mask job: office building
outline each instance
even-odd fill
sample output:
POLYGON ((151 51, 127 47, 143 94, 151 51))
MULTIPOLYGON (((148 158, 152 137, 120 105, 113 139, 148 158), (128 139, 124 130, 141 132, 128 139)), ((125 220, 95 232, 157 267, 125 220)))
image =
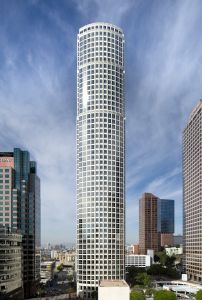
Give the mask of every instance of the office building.
POLYGON ((0 224, 13 230, 18 229, 22 235, 23 261, 23 279, 24 293, 26 298, 32 296, 35 292, 36 283, 39 281, 40 275, 40 180, 37 175, 36 163, 30 160, 30 156, 28 151, 23 151, 15 147, 13 152, 0 152, 0 199, 2 200, 0 203, 0 211, 1 213, 0 224))
POLYGON ((160 243, 161 247, 170 246, 174 245, 173 244, 174 224, 174 200, 163 199, 159 199, 158 202, 157 213, 158 231, 160 234, 160 243))
POLYGON ((174 256, 172 255, 176 256, 178 255, 178 256, 183 254, 183 249, 182 245, 178 247, 165 247, 165 251, 168 256, 174 256))
POLYGON ((183 215, 184 223, 183 225, 184 235, 185 268, 189 279, 201 282, 202 280, 202 231, 202 224, 201 220, 202 210, 202 100, 200 100, 190 115, 188 122, 183 132, 183 201, 184 217, 183 215))
POLYGON ((152 259, 150 255, 142 255, 128 254, 130 255, 126 255, 125 264, 126 267, 128 267, 132 266, 141 268, 150 267, 152 262, 152 259))
POLYGON ((153 249, 155 252, 160 250, 161 247, 169 246, 173 246, 174 221, 174 200, 160 199, 156 196, 150 193, 144 193, 141 198, 139 204, 139 235, 140 253, 145 255, 148 249, 153 249))
POLYGON ((55 261, 42 261, 40 267, 40 282, 46 284, 47 282, 52 280, 53 278, 55 265, 55 261))
POLYGON ((16 230, 12 230, 6 226, 0 226, 0 299, 12 299, 19 300, 23 299, 22 276, 22 236, 16 230))
POLYGON ((144 193, 141 198, 139 202, 139 240, 140 254, 146 254, 148 249, 153 249, 154 251, 158 251, 159 249, 159 234, 157 228, 157 215, 158 197, 157 197, 150 193, 144 193))
POLYGON ((124 175, 125 171, 124 158, 124 124, 125 120, 124 105, 124 36, 121 29, 111 24, 105 23, 94 23, 82 27, 79 31, 78 38, 77 85, 77 292, 85 298, 90 296, 98 287, 100 280, 116 280, 124 279, 125 269, 124 265, 125 219, 125 209, 124 204, 125 200, 124 175))
POLYGON ((140 254, 139 244, 134 245, 126 246, 125 249, 126 254, 140 254))
POLYGON ((76 255, 75 250, 51 250, 51 259, 55 259, 59 261, 59 262, 65 266, 70 266, 74 267, 75 265, 75 257, 76 255))

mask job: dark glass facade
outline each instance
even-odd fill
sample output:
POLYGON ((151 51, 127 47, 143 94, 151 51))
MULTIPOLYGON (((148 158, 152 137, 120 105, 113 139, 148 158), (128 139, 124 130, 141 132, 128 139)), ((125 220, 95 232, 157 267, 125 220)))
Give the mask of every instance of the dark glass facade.
POLYGON ((173 234, 174 232, 174 200, 163 199, 159 199, 158 200, 157 218, 158 220, 158 232, 165 233, 169 233, 173 234))
POLYGON ((28 151, 24 151, 15 147, 13 153, 7 152, 0 152, 0 158, 5 157, 7 158, 12 156, 13 162, 10 173, 10 181, 13 181, 10 185, 10 201, 11 203, 9 212, 10 216, 9 226, 13 229, 18 229, 22 235, 23 270, 22 271, 23 275, 24 293, 25 299, 34 296, 36 284, 40 277, 40 242, 41 238, 40 233, 41 228, 40 195, 40 180, 37 174, 37 167, 36 162, 30 160, 30 155, 28 151))

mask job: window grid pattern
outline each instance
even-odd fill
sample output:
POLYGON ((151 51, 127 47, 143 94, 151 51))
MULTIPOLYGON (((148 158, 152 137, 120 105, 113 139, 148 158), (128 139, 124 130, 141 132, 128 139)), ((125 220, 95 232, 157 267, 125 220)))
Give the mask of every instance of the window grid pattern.
POLYGON ((202 220, 201 216, 202 212, 202 145, 202 102, 201 100, 192 113, 189 121, 183 133, 183 187, 184 209, 184 231, 185 253, 185 264, 186 272, 191 280, 195 280, 202 281, 202 220))
POLYGON ((1 167, 0 170, 0 222, 3 226, 10 227, 11 227, 12 221, 11 216, 12 218, 12 174, 12 168, 10 167, 1 167))
POLYGON ((124 183, 125 179, 124 174, 125 170, 124 161, 125 151, 124 142, 124 92, 123 88, 124 82, 123 51, 124 40, 122 32, 117 27, 103 23, 96 23, 80 29, 78 38, 77 95, 77 272, 78 292, 84 292, 95 289, 101 279, 124 279, 124 273, 125 209, 124 205, 125 197, 124 183))

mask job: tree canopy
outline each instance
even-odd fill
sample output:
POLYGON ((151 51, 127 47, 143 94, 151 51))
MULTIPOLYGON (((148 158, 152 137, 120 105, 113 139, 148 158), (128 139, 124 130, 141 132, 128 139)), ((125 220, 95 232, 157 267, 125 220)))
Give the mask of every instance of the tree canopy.
POLYGON ((157 252, 155 255, 155 261, 159 261, 162 265, 167 267, 170 268, 168 267, 173 267, 174 265, 174 261, 175 263, 176 257, 174 256, 168 256, 165 251, 160 251, 162 252, 157 252))
POLYGON ((159 290, 161 291, 156 291, 154 294, 154 300, 175 300, 177 299, 175 293, 171 291, 163 290, 159 290))
POLYGON ((138 284, 136 280, 136 277, 141 273, 145 273, 146 271, 146 269, 144 268, 139 268, 132 266, 131 267, 127 267, 126 278, 126 280, 129 285, 129 286, 133 286, 137 284, 138 284))
POLYGON ((151 283, 151 279, 149 275, 145 272, 143 273, 138 273, 135 278, 136 283, 143 286, 148 287, 149 287, 151 283))
POLYGON ((132 291, 130 295, 130 300, 145 300, 145 295, 140 291, 132 291))
POLYGON ((196 295, 196 300, 202 300, 202 290, 199 290, 196 295))

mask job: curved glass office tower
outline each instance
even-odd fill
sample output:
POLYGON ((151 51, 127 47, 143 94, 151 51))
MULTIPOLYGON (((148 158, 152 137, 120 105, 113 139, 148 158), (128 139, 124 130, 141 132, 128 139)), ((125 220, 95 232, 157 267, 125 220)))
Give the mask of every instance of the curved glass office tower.
POLYGON ((125 120, 124 105, 124 37, 121 29, 111 24, 105 23, 95 23, 84 26, 79 30, 78 39, 77 84, 77 292, 87 298, 95 290, 102 279, 124 279, 124 253, 125 231, 125 190, 124 141, 124 124, 125 120))

